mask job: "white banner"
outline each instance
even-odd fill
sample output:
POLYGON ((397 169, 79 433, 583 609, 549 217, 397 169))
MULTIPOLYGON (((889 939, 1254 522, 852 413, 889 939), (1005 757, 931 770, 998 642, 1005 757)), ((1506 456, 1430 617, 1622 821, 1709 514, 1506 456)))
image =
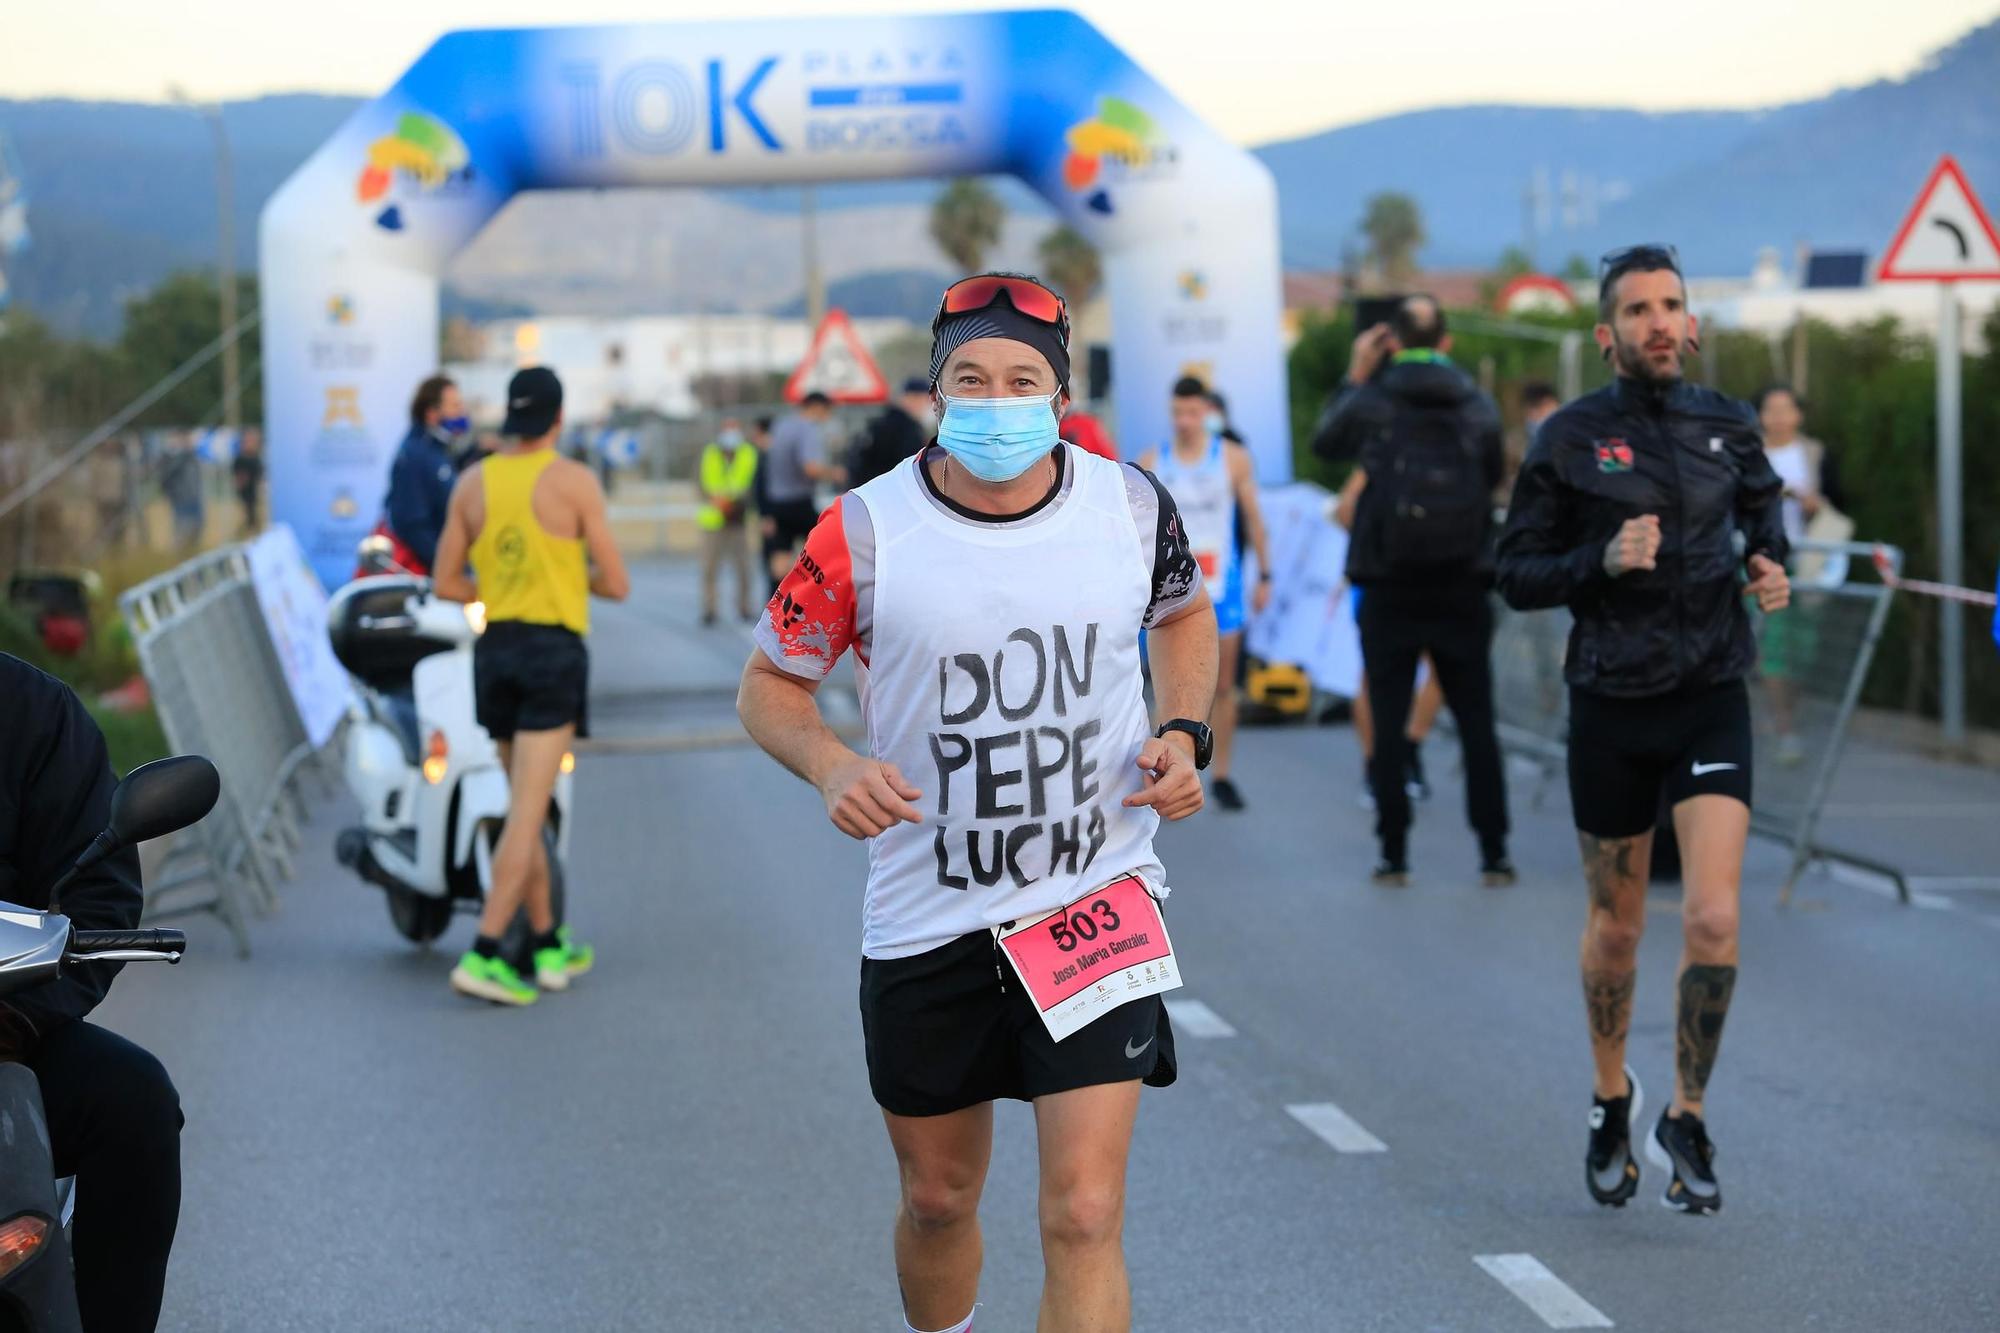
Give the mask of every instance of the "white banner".
POLYGON ((1261 491, 1260 504, 1268 530, 1272 562, 1272 594, 1265 613, 1252 618, 1247 633, 1249 652, 1266 661, 1302 666, 1317 687, 1351 699, 1357 692, 1362 676, 1360 647, 1345 570, 1349 536, 1331 517, 1332 496, 1318 485, 1303 482, 1261 491))
POLYGON ((261 535, 247 548, 252 581, 275 652, 309 740, 316 748, 327 743, 352 697, 349 677, 332 652, 328 631, 328 598, 291 528, 280 523, 261 535))

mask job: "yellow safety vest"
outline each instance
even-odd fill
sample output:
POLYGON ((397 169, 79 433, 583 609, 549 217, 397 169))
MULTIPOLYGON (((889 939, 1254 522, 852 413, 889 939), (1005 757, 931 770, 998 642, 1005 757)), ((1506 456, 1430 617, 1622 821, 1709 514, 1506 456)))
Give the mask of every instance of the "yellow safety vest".
POLYGON ((532 500, 537 481, 557 457, 552 447, 527 453, 491 455, 478 465, 483 486, 485 518, 479 535, 471 547, 470 558, 489 624, 509 621, 563 626, 580 635, 588 633, 588 573, 584 540, 557 538, 544 530, 535 517, 532 500))
POLYGON ((752 488, 759 451, 748 442, 737 446, 732 456, 721 443, 712 443, 705 448, 701 459, 699 481, 704 501, 698 517, 700 528, 717 531, 725 525, 725 515, 716 500, 734 501, 740 503, 752 488))

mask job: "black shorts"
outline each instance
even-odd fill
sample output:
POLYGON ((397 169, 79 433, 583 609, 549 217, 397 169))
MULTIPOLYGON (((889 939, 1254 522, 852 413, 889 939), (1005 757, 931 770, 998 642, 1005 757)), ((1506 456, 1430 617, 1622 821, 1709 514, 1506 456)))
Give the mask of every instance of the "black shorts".
POLYGON ((496 740, 509 740, 519 731, 543 731, 575 723, 578 737, 587 735, 588 651, 582 638, 566 627, 510 621, 491 623, 474 644, 475 705, 477 721, 496 740))
POLYGON ((774 531, 763 540, 766 555, 781 552, 789 553, 797 544, 807 539, 817 522, 818 512, 811 497, 797 500, 768 502, 762 516, 773 520, 774 531))
POLYGON ((946 1114, 1003 1097, 1024 1101, 1088 1086, 1138 1079, 1155 1088, 1171 1085, 1177 1073, 1173 1035, 1165 1007, 1156 995, 1117 1007, 1058 1043, 1052 1039, 989 931, 978 931, 916 956, 889 960, 863 959, 860 978, 860 1004, 871 1089, 877 1103, 892 1114, 915 1117, 946 1114))
POLYGON ((1572 689, 1570 696, 1568 771, 1575 825, 1580 831, 1600 838, 1628 838, 1654 829, 1663 793, 1670 807, 1698 795, 1722 795, 1752 804, 1753 742, 1747 687, 1739 680, 1699 691, 1648 698, 1614 698, 1572 689))

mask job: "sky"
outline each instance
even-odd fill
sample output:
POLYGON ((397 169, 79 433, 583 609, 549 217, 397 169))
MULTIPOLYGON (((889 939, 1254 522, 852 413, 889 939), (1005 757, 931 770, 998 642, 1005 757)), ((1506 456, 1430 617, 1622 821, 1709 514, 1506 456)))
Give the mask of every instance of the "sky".
MULTIPOLYGON (((1632 106, 1647 109, 1766 106, 1908 73, 1940 46, 2000 14, 2000 0, 1900 0, 1894 4, 1830 4, 1823 0, 1680 0, 1669 7, 1600 0, 1380 0, 1367 4, 1294 0, 1075 0, 1077 8, 1200 115, 1240 142, 1260 143, 1416 108, 1473 102, 1632 106)), ((162 101, 173 83, 207 101, 294 90, 372 94, 386 88, 438 34, 461 27, 938 11, 996 7, 943 0, 461 0, 347 0, 325 5, 264 0, 10 0, 0 24, 0 96, 162 101)))

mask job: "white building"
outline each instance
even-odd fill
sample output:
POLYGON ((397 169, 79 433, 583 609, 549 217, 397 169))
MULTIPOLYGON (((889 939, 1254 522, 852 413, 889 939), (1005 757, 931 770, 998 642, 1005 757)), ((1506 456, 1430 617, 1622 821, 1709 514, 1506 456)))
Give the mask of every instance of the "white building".
MULTIPOLYGON (((1908 332, 1934 337, 1939 310, 1936 284, 1917 282, 1873 283, 1857 287, 1801 288, 1795 274, 1786 274, 1775 250, 1766 250, 1748 278, 1691 278, 1688 283, 1690 307, 1705 323, 1721 328, 1756 332, 1775 337, 1789 333, 1800 314, 1836 326, 1854 326, 1893 315, 1908 332)), ((2000 301, 2000 282, 1957 283, 1961 324, 1961 345, 1970 356, 1983 352, 1982 327, 2000 301)))
MULTIPOLYGON (((668 417, 692 417, 702 409, 694 390, 704 375, 790 374, 805 356, 813 333, 806 320, 744 314, 601 318, 573 316, 485 321, 475 326, 475 358, 448 362, 443 370, 460 384, 473 420, 483 426, 497 425, 504 413, 505 386, 517 367, 542 364, 556 371, 564 383, 566 416, 575 421, 601 420, 617 406, 656 411, 668 417)), ((891 341, 920 331, 901 319, 855 319, 855 330, 873 355, 891 341)))

